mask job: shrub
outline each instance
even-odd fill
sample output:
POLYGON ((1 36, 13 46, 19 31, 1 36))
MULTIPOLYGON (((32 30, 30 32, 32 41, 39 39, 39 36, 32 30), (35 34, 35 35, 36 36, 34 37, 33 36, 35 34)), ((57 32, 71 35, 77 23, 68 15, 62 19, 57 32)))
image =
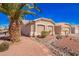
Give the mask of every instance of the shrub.
POLYGON ((67 52, 72 56, 78 56, 78 54, 74 52, 69 52, 71 51, 67 52))
POLYGON ((50 32, 48 31, 42 31, 41 33, 41 37, 44 38, 49 35, 50 32))
POLYGON ((0 52, 6 51, 9 47, 9 43, 7 42, 2 42, 0 45, 0 52))
POLYGON ((62 35, 58 34, 56 37, 56 39, 62 39, 62 35))

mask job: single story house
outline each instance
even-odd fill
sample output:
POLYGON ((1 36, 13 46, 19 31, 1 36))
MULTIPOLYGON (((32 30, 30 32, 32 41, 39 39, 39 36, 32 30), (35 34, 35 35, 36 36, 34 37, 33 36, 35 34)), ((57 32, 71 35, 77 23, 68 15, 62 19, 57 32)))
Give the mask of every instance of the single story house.
POLYGON ((71 29, 71 33, 74 34, 79 34, 79 25, 72 25, 71 29))
POLYGON ((44 31, 50 31, 50 35, 54 35, 55 34, 54 27, 55 23, 50 19, 46 18, 39 18, 37 19, 36 19, 27 23, 26 24, 22 26, 22 30, 21 30, 23 35, 32 36, 36 36, 41 35, 41 32, 44 31))
POLYGON ((61 34, 62 35, 71 34, 71 25, 67 23, 62 22, 60 23, 56 23, 55 28, 55 34, 61 34))

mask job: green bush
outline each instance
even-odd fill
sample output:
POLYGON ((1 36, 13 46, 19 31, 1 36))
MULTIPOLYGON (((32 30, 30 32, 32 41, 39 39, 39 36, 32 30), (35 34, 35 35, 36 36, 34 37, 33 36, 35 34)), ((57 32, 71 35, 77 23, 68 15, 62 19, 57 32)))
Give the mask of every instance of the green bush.
POLYGON ((49 35, 49 31, 42 31, 41 33, 41 37, 44 38, 49 35))
POLYGON ((9 46, 9 43, 7 42, 2 42, 0 45, 0 52, 2 52, 8 50, 9 46))

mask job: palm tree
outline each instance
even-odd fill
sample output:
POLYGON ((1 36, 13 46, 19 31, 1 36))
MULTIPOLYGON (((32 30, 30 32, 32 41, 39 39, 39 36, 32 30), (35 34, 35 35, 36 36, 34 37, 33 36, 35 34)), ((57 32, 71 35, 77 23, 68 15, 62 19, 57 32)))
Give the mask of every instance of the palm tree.
POLYGON ((20 31, 21 27, 21 26, 23 15, 32 14, 33 15, 37 15, 33 12, 30 11, 33 9, 37 9, 39 11, 41 10, 35 5, 37 4, 33 4, 27 3, 29 4, 23 3, 3 3, 1 4, 0 5, 0 12, 1 12, 7 15, 10 20, 9 31, 10 36, 10 40, 13 42, 19 41, 20 39, 21 33, 21 29, 20 31))

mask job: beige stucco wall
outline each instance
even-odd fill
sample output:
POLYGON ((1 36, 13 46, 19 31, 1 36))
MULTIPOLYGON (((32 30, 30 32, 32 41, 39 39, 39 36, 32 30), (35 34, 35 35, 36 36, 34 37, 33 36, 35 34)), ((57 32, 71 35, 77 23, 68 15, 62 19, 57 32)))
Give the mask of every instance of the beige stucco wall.
POLYGON ((27 25, 22 25, 21 31, 23 35, 30 36, 31 28, 31 26, 29 25, 25 26, 27 25))
POLYGON ((61 35, 70 34, 71 34, 71 26, 69 24, 63 23, 58 23, 60 24, 56 24, 55 31, 57 33, 61 33, 61 35))
POLYGON ((35 24, 31 24, 31 27, 30 36, 35 36, 35 24))
POLYGON ((75 28, 75 33, 77 33, 78 35, 79 31, 79 27, 77 25, 75 28))
POLYGON ((79 26, 72 26, 72 30, 71 28, 72 31, 72 34, 79 34, 79 26))
POLYGON ((55 26, 55 34, 61 34, 61 26, 55 26))
POLYGON ((71 34, 75 34, 75 27, 71 27, 71 34))

